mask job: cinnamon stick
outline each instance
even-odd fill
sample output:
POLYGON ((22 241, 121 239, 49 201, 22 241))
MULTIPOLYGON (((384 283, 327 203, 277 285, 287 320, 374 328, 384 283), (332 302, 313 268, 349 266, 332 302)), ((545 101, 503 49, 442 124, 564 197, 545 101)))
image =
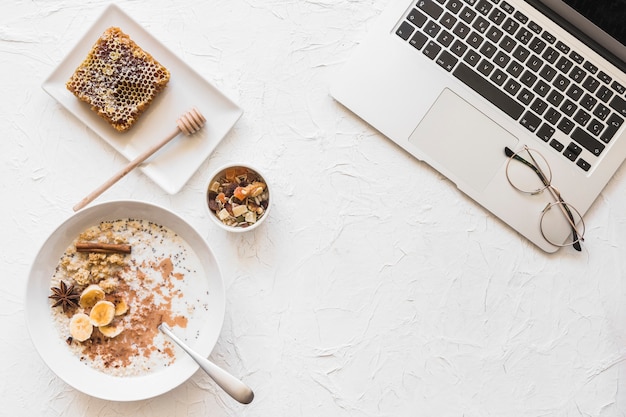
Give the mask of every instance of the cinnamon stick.
POLYGON ((116 253, 131 254, 131 245, 125 244, 113 244, 94 242, 77 242, 75 245, 77 252, 83 252, 106 253, 116 253))

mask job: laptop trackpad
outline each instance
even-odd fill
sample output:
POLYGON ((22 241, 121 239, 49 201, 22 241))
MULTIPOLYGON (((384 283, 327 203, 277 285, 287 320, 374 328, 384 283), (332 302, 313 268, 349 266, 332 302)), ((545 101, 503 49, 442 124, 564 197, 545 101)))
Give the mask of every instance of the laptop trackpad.
POLYGON ((430 157, 425 162, 431 162, 435 168, 441 167, 446 170, 443 174, 450 173, 455 175, 449 178, 459 185, 463 182, 480 191, 484 190, 487 185, 501 166, 507 161, 504 152, 505 145, 515 150, 518 141, 516 137, 511 134, 470 104, 448 89, 444 89, 441 94, 409 138, 409 142, 415 145, 424 153, 430 157))

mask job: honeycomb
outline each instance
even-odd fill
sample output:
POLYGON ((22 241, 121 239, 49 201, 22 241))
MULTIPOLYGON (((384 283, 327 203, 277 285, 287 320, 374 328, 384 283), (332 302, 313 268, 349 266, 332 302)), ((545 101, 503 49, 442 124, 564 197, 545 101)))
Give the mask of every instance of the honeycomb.
POLYGON ((73 93, 76 97, 90 105, 93 111, 106 120, 118 131, 123 132, 131 128, 141 115, 149 106, 158 93, 165 87, 171 77, 169 71, 135 43, 129 36, 116 27, 111 27, 105 31, 94 45, 86 58, 75 71, 66 84, 67 89, 73 93))

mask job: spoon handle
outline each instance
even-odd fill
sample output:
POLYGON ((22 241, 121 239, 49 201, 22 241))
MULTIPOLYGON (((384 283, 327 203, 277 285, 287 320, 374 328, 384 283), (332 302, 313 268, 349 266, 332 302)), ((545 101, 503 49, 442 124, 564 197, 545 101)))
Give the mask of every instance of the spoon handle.
POLYGON ((254 393, 247 385, 193 350, 177 337, 165 323, 159 324, 159 329, 169 337, 197 362, 202 369, 228 394, 237 401, 243 404, 249 404, 254 399, 254 393))

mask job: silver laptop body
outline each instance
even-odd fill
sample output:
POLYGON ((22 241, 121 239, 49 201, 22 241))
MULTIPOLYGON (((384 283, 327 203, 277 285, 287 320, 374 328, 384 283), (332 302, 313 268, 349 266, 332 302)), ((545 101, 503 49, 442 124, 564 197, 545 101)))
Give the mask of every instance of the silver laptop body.
MULTIPOLYGON (((555 199, 549 192, 529 195, 513 188, 507 177, 505 146, 516 151, 526 146, 539 151, 551 168, 551 183, 567 203, 584 215, 625 158, 626 76, 623 70, 623 46, 562 1, 545 0, 530 2, 519 0, 391 0, 376 25, 333 81, 330 92, 334 98, 415 157, 427 163, 444 175, 462 191, 543 250, 554 253, 560 247, 547 241, 539 226, 542 210, 555 199), (563 15, 578 29, 591 29, 584 34, 568 28, 563 15)), ((566 242, 571 231, 563 226, 557 233, 566 242)), ((587 224, 593 224, 593 219, 585 219, 587 224)))

